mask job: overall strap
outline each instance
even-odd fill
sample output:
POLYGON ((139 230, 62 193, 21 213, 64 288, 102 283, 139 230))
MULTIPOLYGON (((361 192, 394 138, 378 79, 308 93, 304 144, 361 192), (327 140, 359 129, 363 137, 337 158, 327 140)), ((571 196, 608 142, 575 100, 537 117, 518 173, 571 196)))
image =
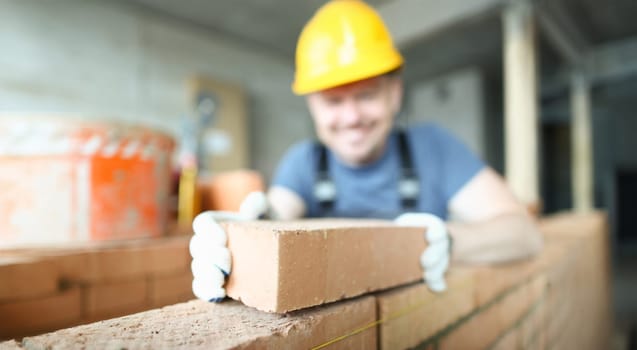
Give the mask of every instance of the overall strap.
POLYGON ((314 185, 313 193, 319 204, 321 210, 323 214, 330 213, 333 208, 336 196, 336 189, 334 184, 329 175, 329 170, 327 152, 326 147, 321 143, 317 142, 318 152, 318 163, 316 181, 314 185))
MULTIPOLYGON (((410 149, 405 130, 399 129, 397 133, 401 171, 398 186, 398 190, 403 211, 412 211, 416 209, 420 190, 417 174, 414 168, 410 149)), ((332 212, 337 193, 336 187, 329 174, 328 153, 327 148, 322 144, 318 142, 316 144, 318 156, 317 172, 316 181, 314 185, 313 193, 319 204, 322 216, 332 212)))
POLYGON ((407 138, 407 133, 401 129, 398 132, 398 140, 401 164, 401 175, 398 186, 398 191, 401 199, 401 203, 403 211, 412 211, 417 208, 417 204, 420 191, 418 177, 413 165, 413 160, 407 138))

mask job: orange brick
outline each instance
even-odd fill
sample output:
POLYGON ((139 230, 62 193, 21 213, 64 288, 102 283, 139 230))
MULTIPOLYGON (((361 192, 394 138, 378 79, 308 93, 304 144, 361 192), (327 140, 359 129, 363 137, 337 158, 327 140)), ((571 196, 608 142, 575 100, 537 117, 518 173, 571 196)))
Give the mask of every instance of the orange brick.
POLYGON ((375 349, 377 340, 375 323, 376 317, 376 304, 373 297, 363 297, 355 299, 300 311, 285 315, 261 312, 234 301, 229 301, 218 304, 196 300, 119 318, 63 330, 22 340, 27 348, 149 348, 224 349, 234 348, 249 349, 307 349, 329 343, 328 349, 375 349))
POLYGON ((415 347, 473 310, 474 306, 473 291, 473 277, 470 271, 461 269, 453 269, 448 273, 447 280, 449 289, 443 293, 438 294, 430 292, 424 283, 402 287, 386 292, 376 294, 378 306, 379 318, 384 321, 379 327, 379 343, 381 349, 403 349, 415 347))
POLYGON ((117 245, 104 246, 89 252, 89 269, 88 282, 114 281, 155 274, 170 273, 189 268, 191 260, 188 248, 189 236, 187 237, 176 237, 161 239, 149 239, 126 242, 121 242, 117 245))
POLYGON ((89 281, 93 278, 94 265, 91 259, 91 253, 86 250, 76 249, 72 250, 48 251, 38 253, 37 255, 48 258, 58 271, 61 280, 65 283, 79 283, 89 281))
POLYGON ((598 211, 594 212, 584 213, 566 212, 546 217, 539 221, 539 226, 541 231, 551 236, 569 236, 577 238, 584 238, 591 235, 595 235, 596 233, 608 230, 608 226, 607 215, 603 212, 598 211))
POLYGON ((553 343, 561 337, 564 336, 564 330, 568 323, 574 321, 572 318, 573 307, 571 302, 565 302, 565 303, 549 311, 547 318, 548 320, 546 324, 547 327, 546 332, 547 341, 550 343, 553 343))
POLYGON ((524 318, 530 312, 532 307, 539 301, 544 294, 546 283, 546 278, 544 275, 540 275, 530 282, 523 285, 514 290, 504 297, 497 305, 500 311, 500 324, 506 329, 512 327, 524 318))
POLYGON ((148 272, 154 274, 169 274, 190 269, 190 264, 192 260, 189 251, 189 246, 191 236, 177 237, 159 240, 151 246, 149 246, 146 254, 145 262, 148 267, 148 272))
POLYGON ((498 324, 505 330, 512 328, 525 314, 530 308, 531 304, 529 298, 527 297, 529 285, 526 284, 518 288, 507 295, 500 301, 492 307, 496 307, 499 314, 499 319, 498 324))
POLYGON ((97 251, 91 254, 92 271, 90 277, 92 281, 114 281, 145 276, 148 272, 146 259, 145 261, 147 249, 143 247, 123 247, 97 251))
POLYGON ((192 292, 192 279, 193 279, 190 269, 179 273, 165 276, 156 276, 150 279, 149 283, 150 293, 150 299, 153 307, 157 307, 186 301, 195 298, 192 292))
POLYGON ((526 348, 530 347, 532 343, 536 341, 537 338, 543 336, 544 320, 544 307, 545 305, 543 300, 540 300, 539 303, 534 305, 531 311, 522 322, 520 326, 520 340, 522 348, 526 348))
POLYGON ((14 257, 6 257, 0 258, 0 302, 12 300, 16 300, 27 299, 39 296, 54 294, 58 288, 59 277, 55 268, 49 260, 21 257, 16 256, 14 257))
POLYGON ((535 335, 531 340, 531 342, 523 347, 524 349, 533 350, 543 350, 548 348, 546 342, 546 340, 545 333, 541 331, 535 335))
POLYGON ((450 331, 450 333, 440 340, 438 350, 473 349, 484 349, 493 344, 504 331, 504 328, 500 325, 499 309, 496 304, 482 311, 465 322, 450 331))
POLYGON ((228 243, 232 256, 232 270, 227 285, 228 296, 264 311, 286 312, 355 296, 368 292, 392 287, 420 280, 422 276, 419 257, 425 247, 422 228, 396 226, 390 222, 378 220, 312 220, 285 222, 248 222, 227 224, 228 243))
POLYGON ((30 335, 62 328, 80 323, 81 309, 81 296, 79 288, 73 288, 61 293, 47 297, 31 300, 13 302, 0 304, 0 339, 16 338, 21 336, 30 335))
POLYGON ((525 282, 549 268, 553 268, 557 261, 563 260, 563 256, 566 252, 567 246, 551 240, 546 240, 543 251, 533 259, 505 264, 490 266, 482 266, 473 268, 475 272, 476 284, 476 301, 478 305, 483 305, 493 300, 499 295, 525 282))
POLYGON ((78 244, 74 247, 20 250, 10 252, 10 256, 46 257, 55 266, 63 280, 73 283, 88 283, 120 280, 143 276, 150 274, 167 274, 188 269, 191 261, 188 245, 191 236, 184 236, 170 238, 88 243, 78 244))
POLYGON ((29 249, 19 249, 8 251, 3 251, 0 255, 5 256, 21 257, 37 259, 46 259, 54 266, 58 273, 61 280, 74 282, 90 280, 91 271, 90 251, 95 250, 85 243, 77 247, 71 248, 67 247, 61 248, 29 249))
POLYGON ((149 308, 147 283, 146 279, 137 279, 120 282, 110 282, 93 284, 85 287, 86 299, 85 319, 90 321, 104 319, 111 317, 120 316, 132 312, 141 311, 149 308))
POLYGON ((501 337, 491 349, 494 350, 505 350, 518 349, 520 348, 519 344, 519 334, 517 329, 510 330, 501 337))
MULTIPOLYGON (((457 329, 452 330, 450 334, 442 340, 441 349, 482 349, 493 345, 497 341, 499 337, 503 336, 508 332, 514 332, 518 324, 525 316, 529 311, 532 305, 532 301, 539 299, 542 288, 546 280, 544 276, 540 276, 532 281, 524 284, 512 290, 501 296, 502 299, 497 299, 491 304, 464 323, 459 325, 457 329)), ((515 338, 517 343, 518 336, 517 332, 515 338)))

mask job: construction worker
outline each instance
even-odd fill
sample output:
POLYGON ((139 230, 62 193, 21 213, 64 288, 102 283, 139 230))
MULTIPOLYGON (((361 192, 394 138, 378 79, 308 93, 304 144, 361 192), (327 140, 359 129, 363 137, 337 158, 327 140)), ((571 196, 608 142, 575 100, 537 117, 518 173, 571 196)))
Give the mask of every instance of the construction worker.
MULTIPOLYGON (((295 94, 305 96, 320 142, 305 141, 291 147, 281 161, 275 173, 267 197, 255 193, 245 200, 238 218, 254 218, 267 207, 274 218, 289 219, 305 217, 371 217, 395 219, 397 224, 426 227, 428 247, 421 257, 421 263, 425 271, 424 279, 433 291, 443 291, 446 287, 444 275, 450 260, 471 263, 494 263, 529 257, 541 249, 541 236, 524 206, 516 200, 501 177, 446 131, 431 124, 416 125, 404 130, 395 129, 394 121, 400 109, 403 93, 401 74, 403 59, 395 47, 383 21, 373 8, 358 0, 333 0, 321 7, 303 29, 297 44, 295 78, 292 89, 295 94)), ((213 225, 217 216, 209 213, 198 217, 195 227, 196 234, 213 225)), ((194 291, 206 300, 222 296, 222 288, 211 294, 204 287, 194 291)))

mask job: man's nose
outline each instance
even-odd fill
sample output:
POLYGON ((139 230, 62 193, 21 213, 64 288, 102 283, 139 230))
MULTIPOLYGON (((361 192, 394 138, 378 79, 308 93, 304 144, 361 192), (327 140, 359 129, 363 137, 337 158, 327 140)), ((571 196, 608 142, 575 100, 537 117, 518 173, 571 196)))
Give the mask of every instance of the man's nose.
POLYGON ((355 99, 346 99, 342 105, 341 113, 342 121, 345 126, 351 126, 356 125, 360 123, 362 119, 362 115, 361 110, 359 105, 355 99))

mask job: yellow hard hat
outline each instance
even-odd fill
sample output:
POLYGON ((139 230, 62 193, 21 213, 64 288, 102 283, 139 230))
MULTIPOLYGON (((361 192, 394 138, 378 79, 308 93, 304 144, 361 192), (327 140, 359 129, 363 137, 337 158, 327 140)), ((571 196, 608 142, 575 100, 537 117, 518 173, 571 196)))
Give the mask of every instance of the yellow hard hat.
POLYGON ((296 50, 296 65, 295 80, 291 88, 295 94, 302 95, 376 76, 392 71, 403 64, 403 58, 394 46, 390 35, 378 12, 361 0, 332 0, 320 8, 306 25, 300 35, 296 50))

